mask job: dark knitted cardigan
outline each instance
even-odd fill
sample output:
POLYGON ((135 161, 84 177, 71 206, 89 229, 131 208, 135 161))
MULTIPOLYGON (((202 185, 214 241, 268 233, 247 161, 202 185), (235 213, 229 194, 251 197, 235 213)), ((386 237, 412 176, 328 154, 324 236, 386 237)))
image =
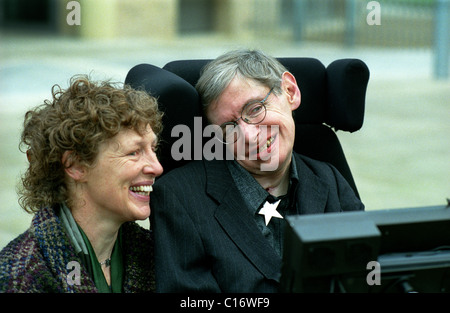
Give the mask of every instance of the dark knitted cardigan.
MULTIPOLYGON (((81 260, 77 255, 65 232, 61 221, 53 209, 45 208, 36 213, 28 230, 9 243, 0 253, 0 292, 33 292, 44 293, 51 292, 66 293, 97 292, 95 285, 84 266, 81 260), (67 278, 72 276, 74 268, 67 264, 72 261, 77 261, 80 265, 80 284, 73 284, 73 280, 67 278)), ((155 288, 153 253, 153 242, 150 231, 143 228, 133 222, 128 222, 122 225, 122 245, 125 269, 123 288, 124 292, 153 292, 155 288)))

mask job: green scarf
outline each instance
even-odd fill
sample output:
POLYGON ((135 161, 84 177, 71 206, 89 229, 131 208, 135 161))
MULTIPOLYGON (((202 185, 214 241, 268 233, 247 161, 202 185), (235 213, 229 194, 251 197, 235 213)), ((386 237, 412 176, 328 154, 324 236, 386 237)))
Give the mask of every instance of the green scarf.
POLYGON ((79 229, 87 248, 89 255, 91 266, 92 271, 91 275, 97 288, 100 293, 123 293, 123 277, 124 267, 122 253, 122 235, 121 228, 119 229, 119 233, 112 252, 111 257, 110 269, 111 273, 111 285, 108 285, 100 264, 98 260, 94 250, 88 238, 85 234, 83 230, 78 226, 79 229))
POLYGON ((80 257, 87 271, 93 280, 96 287, 100 293, 119 293, 123 292, 123 286, 124 266, 122 254, 122 226, 119 230, 118 236, 112 251, 110 267, 111 275, 111 286, 108 285, 94 250, 88 238, 80 226, 76 222, 73 217, 70 210, 64 202, 60 207, 59 214, 67 234, 77 253, 80 257))

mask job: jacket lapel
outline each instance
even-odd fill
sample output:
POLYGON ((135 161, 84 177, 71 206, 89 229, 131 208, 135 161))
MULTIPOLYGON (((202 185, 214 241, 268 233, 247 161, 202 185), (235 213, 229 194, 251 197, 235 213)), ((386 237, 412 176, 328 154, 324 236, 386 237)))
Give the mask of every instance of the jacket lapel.
POLYGON ((296 159, 296 164, 299 177, 299 182, 295 193, 297 214, 311 214, 324 213, 326 206, 328 197, 329 189, 328 185, 312 172, 310 168, 305 163, 295 152, 293 155, 296 159))
POLYGON ((211 161, 205 163, 207 178, 207 193, 220 203, 216 210, 215 217, 223 229, 241 251, 266 278, 279 281, 281 261, 281 259, 262 235, 255 222, 253 217, 247 209, 243 207, 244 201, 240 195, 228 170, 228 169, 223 161, 211 161))
MULTIPOLYGON (((244 201, 240 195, 228 170, 224 161, 205 161, 205 166, 207 178, 207 193, 219 203, 215 213, 215 217, 224 230, 242 252, 263 275, 267 278, 279 281, 280 275, 281 258, 273 249, 262 235, 255 222, 253 217, 248 210, 242 207, 244 201)), ((298 155, 294 152, 299 179, 295 193, 297 214, 311 214, 324 213, 326 207, 329 190, 328 185, 314 174, 311 170, 298 155)))

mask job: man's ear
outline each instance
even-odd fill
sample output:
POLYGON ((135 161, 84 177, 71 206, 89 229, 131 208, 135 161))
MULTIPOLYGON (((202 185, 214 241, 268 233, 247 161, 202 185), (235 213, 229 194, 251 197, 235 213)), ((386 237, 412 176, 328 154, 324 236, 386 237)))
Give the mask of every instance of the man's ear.
POLYGON ((86 177, 87 171, 86 166, 82 165, 79 161, 77 157, 75 156, 73 151, 65 151, 62 156, 62 160, 61 160, 64 167, 64 169, 67 175, 77 182, 84 182, 86 177))
POLYGON ((282 90, 286 92, 288 99, 288 100, 291 105, 291 110, 293 111, 297 109, 300 105, 301 101, 301 93, 296 81, 294 75, 287 71, 282 74, 282 81, 281 86, 282 90))

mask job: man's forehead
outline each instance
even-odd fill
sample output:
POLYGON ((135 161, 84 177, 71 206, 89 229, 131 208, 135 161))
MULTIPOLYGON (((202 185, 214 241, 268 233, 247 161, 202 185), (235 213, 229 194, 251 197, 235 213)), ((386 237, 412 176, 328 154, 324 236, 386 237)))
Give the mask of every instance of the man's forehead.
POLYGON ((233 79, 220 95, 216 101, 214 101, 215 105, 221 106, 222 104, 226 105, 230 102, 236 105, 241 107, 250 102, 257 100, 257 101, 261 100, 264 95, 266 91, 265 90, 267 87, 253 80, 237 76, 233 79))
POLYGON ((267 87, 251 79, 244 78, 239 76, 236 76, 223 91, 220 96, 207 107, 206 114, 208 118, 211 122, 219 124, 239 118, 242 110, 245 105, 251 102, 262 100, 265 95, 267 87))

